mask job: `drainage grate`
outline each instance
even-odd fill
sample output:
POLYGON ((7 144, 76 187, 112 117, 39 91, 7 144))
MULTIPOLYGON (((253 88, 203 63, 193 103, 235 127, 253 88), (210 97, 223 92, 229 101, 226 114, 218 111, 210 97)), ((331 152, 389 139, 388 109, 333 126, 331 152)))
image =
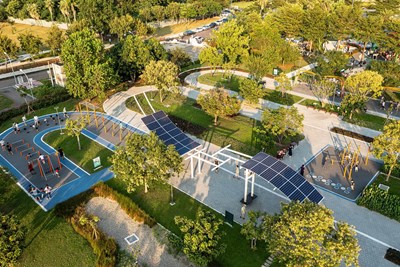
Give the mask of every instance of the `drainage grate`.
POLYGON ((125 241, 129 244, 127 245, 131 245, 137 242, 138 240, 139 242, 139 238, 135 235, 137 234, 133 234, 125 238, 125 241))

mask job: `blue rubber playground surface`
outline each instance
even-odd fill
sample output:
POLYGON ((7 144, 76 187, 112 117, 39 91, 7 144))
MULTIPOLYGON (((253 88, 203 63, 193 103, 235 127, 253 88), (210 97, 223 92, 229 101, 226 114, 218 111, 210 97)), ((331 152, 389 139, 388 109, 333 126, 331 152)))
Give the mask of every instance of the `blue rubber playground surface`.
MULTIPOLYGON (((57 154, 55 149, 43 141, 43 137, 48 133, 64 128, 65 118, 60 112, 59 115, 55 114, 50 114, 39 117, 39 126, 37 130, 34 127, 34 120, 32 119, 25 123, 18 123, 19 133, 14 131, 12 127, 0 134, 0 138, 12 146, 12 154, 8 153, 7 149, 0 151, 0 165, 8 169, 15 178, 17 183, 43 210, 47 211, 53 208, 58 204, 74 196, 87 190, 95 184, 101 181, 106 181, 112 178, 114 175, 109 168, 103 169, 97 172, 90 174, 70 160, 67 154, 64 159, 60 159, 57 154), (47 184, 53 188, 52 195, 50 199, 45 198, 38 200, 27 191, 30 185, 40 189, 45 187, 47 184), (33 162, 35 173, 30 173, 28 169, 28 162, 33 162), (39 159, 39 155, 45 155, 45 164, 39 159), (60 178, 55 173, 55 168, 59 168, 60 178)), ((72 118, 76 118, 81 115, 87 116, 89 113, 90 122, 82 134, 95 141, 106 148, 113 151, 119 145, 123 145, 126 137, 132 133, 137 133, 142 134, 145 133, 107 114, 96 112, 96 117, 92 111, 88 113, 68 112, 68 116, 72 118)))

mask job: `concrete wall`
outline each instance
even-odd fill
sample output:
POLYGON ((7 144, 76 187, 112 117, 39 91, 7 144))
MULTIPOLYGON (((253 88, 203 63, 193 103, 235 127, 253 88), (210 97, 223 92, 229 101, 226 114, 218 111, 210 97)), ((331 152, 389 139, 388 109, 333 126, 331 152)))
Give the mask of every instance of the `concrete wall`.
POLYGON ((59 29, 66 30, 68 29, 68 24, 66 23, 51 22, 43 20, 25 19, 24 20, 18 19, 11 17, 8 19, 16 23, 21 24, 29 25, 46 27, 50 28, 53 24, 57 25, 59 29))

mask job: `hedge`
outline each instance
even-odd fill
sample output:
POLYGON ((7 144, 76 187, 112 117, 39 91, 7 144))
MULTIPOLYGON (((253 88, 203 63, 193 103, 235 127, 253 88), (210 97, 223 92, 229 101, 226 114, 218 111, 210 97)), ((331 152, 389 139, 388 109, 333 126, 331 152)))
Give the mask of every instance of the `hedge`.
POLYGON ((365 207, 369 209, 380 213, 390 218, 400 221, 400 197, 396 195, 389 194, 388 192, 381 189, 376 185, 372 185, 365 189, 361 197, 357 200, 357 204, 365 207))

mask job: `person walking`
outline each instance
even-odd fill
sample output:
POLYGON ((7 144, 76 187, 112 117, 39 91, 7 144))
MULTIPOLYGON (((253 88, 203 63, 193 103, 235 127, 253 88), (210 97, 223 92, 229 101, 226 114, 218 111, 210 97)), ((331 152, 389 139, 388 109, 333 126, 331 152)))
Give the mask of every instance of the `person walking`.
POLYGON ((239 164, 236 164, 236 167, 235 174, 234 178, 239 178, 240 173, 240 169, 239 164))
POLYGON ((14 121, 12 125, 14 132, 14 134, 17 134, 17 125, 14 121))
POLYGON ((55 170, 55 174, 59 179, 60 177, 59 170, 58 166, 55 170))
POLYGON ((382 105, 382 109, 385 110, 386 104, 386 102, 384 100, 381 105, 382 105))
POLYGON ((304 174, 305 168, 304 164, 303 164, 300 169, 300 173, 304 178, 304 174))
POLYGON ((22 120, 25 126, 27 126, 26 120, 27 120, 25 115, 23 115, 22 120))
POLYGON ((20 133, 20 129, 17 123, 15 126, 16 133, 19 134, 20 133))
POLYGON ((355 189, 355 185, 354 180, 351 180, 351 190, 354 191, 355 189))
POLYGON ((35 115, 34 118, 34 124, 38 126, 39 124, 39 120, 38 116, 35 115))
POLYGON ((359 163, 355 164, 354 171, 357 172, 358 172, 359 169, 358 164, 359 163))
POLYGON ((39 156, 40 161, 41 159, 42 164, 46 164, 44 155, 43 154, 39 156))
POLYGON ((288 149, 288 153, 290 157, 293 155, 293 147, 291 144, 288 149))
POLYGON ((216 166, 215 171, 215 173, 218 173, 219 171, 219 166, 218 168, 219 164, 219 162, 220 161, 216 160, 214 162, 216 166))
POLYGON ((65 108, 64 106, 63 111, 64 118, 69 118, 68 113, 67 115, 66 106, 65 108))
POLYGON ((241 214, 240 219, 241 217, 244 221, 245 217, 246 209, 246 204, 243 204, 241 208, 241 214))

